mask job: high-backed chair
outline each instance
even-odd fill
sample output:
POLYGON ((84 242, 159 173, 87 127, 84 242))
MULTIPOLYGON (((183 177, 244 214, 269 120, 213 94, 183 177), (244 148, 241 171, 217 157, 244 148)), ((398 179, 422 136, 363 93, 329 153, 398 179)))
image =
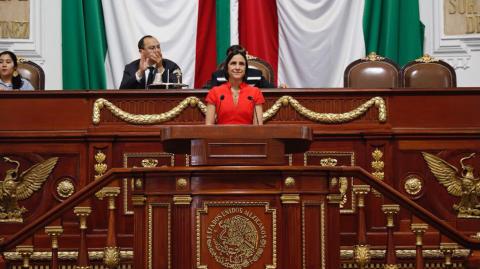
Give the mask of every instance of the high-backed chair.
POLYGON ((31 61, 21 58, 18 61, 18 66, 17 70, 21 75, 24 78, 30 81, 35 90, 44 90, 45 88, 45 75, 43 69, 37 64, 31 61))
POLYGON ((365 58, 359 59, 349 64, 344 71, 344 87, 349 88, 396 88, 400 86, 400 76, 399 67, 392 60, 378 55, 374 52, 372 52, 365 58))
POLYGON ((262 59, 251 55, 247 54, 247 59, 249 68, 257 69, 261 71, 264 78, 268 81, 273 85, 275 85, 274 80, 274 73, 273 69, 269 63, 262 59))
POLYGON ((456 87, 456 74, 454 68, 444 61, 434 58, 427 54, 424 55, 424 56, 406 64, 401 71, 401 79, 403 87, 410 88, 451 88, 456 87))

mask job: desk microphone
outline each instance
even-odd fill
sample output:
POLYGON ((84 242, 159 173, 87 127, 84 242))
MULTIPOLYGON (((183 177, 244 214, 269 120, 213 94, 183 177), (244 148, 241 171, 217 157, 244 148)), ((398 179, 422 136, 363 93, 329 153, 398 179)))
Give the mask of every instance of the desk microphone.
POLYGON ((254 110, 253 113, 254 111, 254 116, 255 122, 258 126, 259 124, 259 123, 256 110, 256 106, 254 102, 253 96, 248 96, 248 100, 252 102, 254 110))
POLYGON ((222 102, 223 101, 225 97, 224 94, 221 94, 220 97, 220 103, 218 107, 218 109, 216 109, 215 114, 215 124, 217 123, 218 115, 218 113, 220 110, 222 102))

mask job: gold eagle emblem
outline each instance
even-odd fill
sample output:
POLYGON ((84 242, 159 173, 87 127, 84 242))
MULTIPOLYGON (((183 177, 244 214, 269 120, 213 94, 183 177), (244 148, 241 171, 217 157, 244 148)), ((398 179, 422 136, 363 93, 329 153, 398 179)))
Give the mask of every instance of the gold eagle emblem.
POLYGON ((447 190, 449 194, 460 198, 460 202, 458 204, 454 204, 453 208, 458 212, 458 218, 480 218, 480 204, 478 198, 480 194, 480 178, 474 176, 474 166, 466 165, 463 162, 474 157, 475 153, 473 153, 466 157, 460 159, 460 164, 462 168, 461 172, 454 166, 442 159, 432 154, 421 152, 424 158, 435 177, 447 190))
POLYGON ((0 181, 0 222, 23 222, 22 214, 27 211, 25 208, 18 205, 18 200, 24 200, 30 197, 34 192, 38 191, 51 173, 58 160, 58 157, 53 157, 36 164, 19 174, 20 163, 7 157, 3 157, 4 161, 16 165, 16 167, 12 169, 8 169, 5 174, 3 181, 0 181))

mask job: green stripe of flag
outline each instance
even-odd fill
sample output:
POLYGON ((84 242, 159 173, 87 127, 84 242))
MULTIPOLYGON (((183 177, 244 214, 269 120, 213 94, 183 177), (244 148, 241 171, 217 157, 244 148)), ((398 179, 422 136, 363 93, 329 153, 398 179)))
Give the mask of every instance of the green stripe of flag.
POLYGON ((105 57, 107 50, 107 43, 106 39, 101 0, 62 0, 62 57, 63 89, 106 89, 105 57))
POLYGON ((423 41, 424 27, 420 20, 418 0, 366 0, 364 14, 364 33, 366 49, 367 54, 371 52, 375 52, 380 55, 390 58, 401 66, 423 55, 423 41))
POLYGON ((217 65, 223 62, 225 58, 226 51, 230 45, 230 0, 216 0, 216 43, 217 61, 217 65))

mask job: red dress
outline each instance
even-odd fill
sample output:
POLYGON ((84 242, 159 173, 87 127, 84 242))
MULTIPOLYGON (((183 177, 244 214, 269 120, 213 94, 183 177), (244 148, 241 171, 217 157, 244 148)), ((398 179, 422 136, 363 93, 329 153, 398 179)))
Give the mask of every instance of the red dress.
MULTIPOLYGON (((210 90, 206 98, 207 103, 215 105, 217 119, 216 124, 252 124, 254 115, 254 109, 255 105, 264 103, 265 101, 261 91, 256 87, 251 86, 245 83, 241 83, 239 93, 238 102, 235 106, 231 90, 231 84, 227 82, 210 90), (223 100, 221 100, 221 96, 223 96, 223 100)), ((256 116, 260 117, 263 115, 258 115, 256 116)))

